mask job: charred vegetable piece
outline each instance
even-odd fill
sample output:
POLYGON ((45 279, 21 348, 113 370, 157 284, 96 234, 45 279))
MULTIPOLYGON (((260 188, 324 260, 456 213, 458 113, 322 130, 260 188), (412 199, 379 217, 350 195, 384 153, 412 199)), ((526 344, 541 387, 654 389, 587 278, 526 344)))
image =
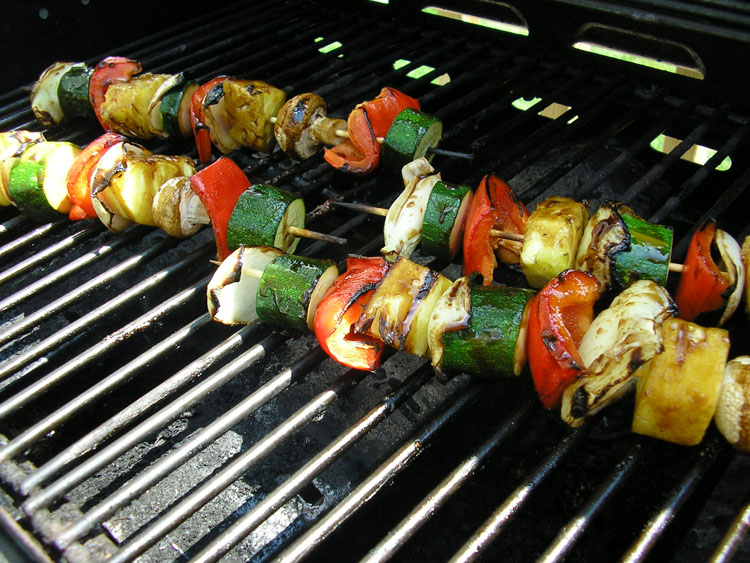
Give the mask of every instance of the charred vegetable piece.
POLYGON ((101 113, 101 107, 104 102, 109 87, 114 84, 118 83, 129 82, 130 78, 143 70, 139 62, 122 57, 116 57, 108 57, 99 62, 92 73, 89 83, 89 100, 97 118, 104 129, 108 131, 110 126, 103 120, 101 113))
POLYGON ((332 148, 325 148, 324 157, 327 162, 336 169, 355 174, 366 174, 371 172, 378 166, 380 154, 379 138, 385 135, 396 117, 403 109, 410 108, 419 110, 419 101, 390 87, 384 87, 375 99, 361 103, 350 113, 347 122, 347 130, 350 138, 332 148))
POLYGON ((628 391, 634 382, 633 375, 638 368, 663 350, 663 345, 660 327, 665 320, 676 313, 676 307, 666 290, 651 280, 640 280, 633 283, 616 297, 608 307, 596 317, 582 339, 578 351, 586 367, 585 371, 563 392, 561 410, 562 419, 571 426, 581 426, 585 417, 594 413, 614 401, 628 391))
POLYGON ((257 290, 256 308, 259 319, 268 325, 302 331, 307 330, 314 330, 314 317, 318 304, 326 292, 339 276, 338 269, 333 261, 282 254, 266 266, 257 290))
POLYGON ((613 266, 614 256, 628 247, 628 230, 621 213, 626 207, 613 202, 607 202, 598 209, 589 219, 584 230, 579 246, 576 262, 576 268, 592 273, 600 283, 600 295, 613 286, 613 266))
POLYGON ((84 63, 79 63, 73 65, 61 78, 58 87, 58 99, 64 116, 79 117, 94 117, 95 115, 89 99, 89 83, 94 69, 89 67, 84 63))
POLYGON ((253 150, 268 153, 272 150, 275 142, 274 125, 270 119, 276 116, 286 100, 286 92, 262 81, 231 78, 222 83, 224 95, 224 110, 226 114, 226 121, 229 125, 228 134, 238 145, 253 150))
POLYGON ((313 93, 304 93, 293 97, 284 104, 278 113, 276 122, 274 126, 274 135, 282 151, 290 157, 296 160, 305 160, 316 154, 321 149, 321 142, 314 134, 313 126, 317 121, 326 117, 327 113, 327 105, 323 98, 313 93))
POLYGON ((394 261, 398 255, 409 258, 418 245, 421 237, 424 216, 428 200, 433 187, 440 178, 426 159, 420 158, 404 166, 402 170, 402 176, 405 188, 389 208, 384 224, 384 246, 381 250, 382 254, 390 261, 394 261))
POLYGON ((214 78, 198 87, 194 92, 190 101, 191 123, 199 158, 202 163, 208 163, 211 159, 211 151, 212 135, 226 135, 224 131, 226 125, 214 123, 218 118, 213 116, 212 105, 220 102, 223 98, 223 87, 215 88, 228 78, 222 75, 214 78), (214 92, 211 97, 208 96, 209 92, 214 92), (213 123, 214 133, 210 128, 213 123), (211 103, 214 98, 218 98, 215 102, 211 103))
POLYGON ((471 290, 468 276, 462 276, 455 281, 439 298, 432 312, 428 325, 428 348, 432 365, 439 378, 443 380, 449 379, 449 374, 444 372, 442 359, 444 347, 441 336, 448 331, 464 329, 468 326, 471 306, 471 290))
MULTIPOLYGON (((484 285, 490 285, 493 280, 494 270, 497 264, 493 242, 489 232, 494 228, 522 235, 526 229, 526 224, 529 214, 508 184, 495 175, 488 175, 482 179, 475 193, 468 211, 463 242, 463 272, 465 276, 478 271, 482 276, 484 285)), ((497 252, 503 263, 518 263, 520 248, 516 251, 502 249, 497 252)))
POLYGON ((534 292, 530 289, 470 284, 470 299, 468 321, 465 326, 443 331, 440 339, 443 346, 440 370, 449 373, 467 373, 487 377, 519 375, 526 363, 526 328, 528 321, 528 303, 534 292))
POLYGON ((58 96, 58 90, 62 77, 77 63, 69 62, 56 62, 44 70, 32 88, 31 97, 31 105, 33 113, 39 122, 46 127, 56 126, 60 124, 65 115, 58 96))
POLYGON ((107 132, 87 145, 71 164, 66 177, 67 190, 71 203, 71 209, 68 216, 72 220, 79 220, 89 218, 96 218, 97 214, 93 206, 91 195, 91 184, 93 171, 104 154, 113 146, 124 141, 126 137, 112 132, 107 132))
POLYGON ((690 322, 674 318, 665 320, 661 328, 664 350, 637 371, 634 377, 638 380, 632 428, 633 432, 688 446, 700 443, 716 409, 722 380, 729 350, 729 339, 727 331, 717 328, 705 328, 690 322))
POLYGON ((739 356, 726 363, 720 387, 719 396, 714 415, 714 421, 719 431, 734 449, 745 453, 750 452, 750 418, 746 415, 750 407, 750 356, 739 356))
POLYGON ((584 362, 578 350, 582 340, 593 319, 593 307, 598 295, 599 282, 592 274, 579 270, 568 270, 551 279, 531 301, 527 337, 527 343, 531 373, 538 396, 546 408, 551 409, 559 406, 563 391, 585 370, 584 362))
POLYGON ((672 248, 673 232, 671 228, 647 222, 631 212, 623 212, 622 217, 627 229, 629 240, 629 245, 627 249, 623 249, 614 254, 613 275, 616 289, 623 289, 635 281, 641 279, 652 280, 661 285, 666 285, 672 248))
POLYGON ((428 324, 436 303, 445 290, 452 284, 446 277, 435 271, 400 256, 392 266, 376 290, 355 327, 355 332, 378 338, 390 346, 420 356, 427 356, 428 324))
POLYGON ((173 177, 164 182, 158 190, 152 204, 152 213, 155 223, 171 236, 178 238, 188 237, 200 230, 202 226, 210 223, 210 219, 199 197, 192 189, 192 185, 189 176, 173 177))
POLYGON ((745 271, 745 312, 750 316, 750 235, 748 235, 743 242, 741 249, 742 261, 745 271))
POLYGON ((186 176, 191 176, 194 172, 194 164, 191 158, 180 156, 152 155, 138 147, 133 148, 129 143, 123 143, 121 152, 111 149, 98 164, 92 180, 92 198, 99 217, 107 227, 116 232, 122 230, 122 225, 130 222, 150 226, 157 226, 152 211, 154 197, 163 183, 171 178, 186 176), (114 158, 108 158, 111 151, 114 158))
POLYGON ((699 315, 725 308, 718 323, 719 327, 733 314, 739 304, 744 286, 745 272, 738 243, 728 233, 716 228, 715 222, 709 221, 700 227, 692 237, 675 295, 675 300, 679 309, 679 317, 686 320, 695 320, 699 315), (718 256, 718 263, 713 256, 714 248, 718 256))
POLYGON ((584 204, 566 197, 553 196, 539 203, 528 219, 520 259, 521 268, 530 286, 536 288, 542 287, 552 278, 563 271, 574 267, 579 245, 588 217, 588 212, 584 204))
POLYGON ((317 340, 326 353, 341 364, 354 369, 372 371, 378 369, 383 349, 383 341, 373 337, 354 333, 353 328, 373 294, 376 287, 388 270, 389 264, 383 257, 369 257, 347 256, 347 270, 339 276, 323 297, 315 309, 314 330, 317 340))
POLYGON ((430 193, 423 218, 421 238, 423 253, 448 261, 453 260, 460 250, 463 240, 466 220, 473 195, 472 190, 467 186, 452 184, 447 184, 441 181, 436 181, 430 193))
POLYGON ((150 139, 162 130, 154 131, 151 120, 152 101, 159 88, 172 77, 166 74, 144 73, 133 77, 126 82, 117 82, 110 85, 99 108, 99 114, 106 128, 128 136, 144 139, 150 139))
POLYGON ((162 127, 165 136, 170 137, 176 137, 181 136, 185 138, 192 134, 191 108, 192 96, 199 87, 199 83, 184 79, 167 90, 164 94, 159 105, 162 127))
POLYGON ((12 204, 9 193, 9 175, 14 163, 18 160, 25 150, 31 145, 45 140, 44 135, 41 133, 20 130, 5 132, 0 133, 0 206, 7 206, 12 204))
POLYGON ((381 149, 381 156, 384 166, 393 170, 399 170, 410 162, 426 156, 429 161, 433 155, 427 155, 427 150, 438 145, 442 135, 442 122, 432 116, 411 108, 406 108, 396 116, 386 134, 381 149))
POLYGON ((229 219, 240 196, 250 185, 250 181, 240 167, 231 158, 223 157, 191 176, 191 184, 193 189, 198 195, 210 219, 216 243, 218 260, 223 261, 231 252, 227 247, 227 227, 229 219))
POLYGON ((303 199, 293 193, 265 184, 257 184, 248 188, 239 196, 227 224, 227 247, 232 250, 242 244, 247 246, 256 245, 265 245, 277 247, 286 252, 293 253, 300 239, 289 232, 289 227, 304 227, 305 208, 303 199))
POLYGON ((258 318, 256 308, 257 289, 260 282, 257 272, 264 271, 269 263, 282 254, 280 250, 270 247, 247 247, 241 246, 223 260, 207 285, 207 300, 208 310, 213 320, 223 324, 232 325, 248 324, 258 318))

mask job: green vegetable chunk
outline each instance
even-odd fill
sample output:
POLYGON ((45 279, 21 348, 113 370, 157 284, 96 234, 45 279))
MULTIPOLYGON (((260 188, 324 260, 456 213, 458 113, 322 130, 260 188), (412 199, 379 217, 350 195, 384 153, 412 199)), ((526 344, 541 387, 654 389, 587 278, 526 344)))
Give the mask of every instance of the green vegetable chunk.
POLYGON ((89 99, 89 80, 94 70, 83 63, 72 66, 61 78, 58 87, 57 93, 60 105, 63 111, 64 115, 68 116, 89 118, 95 115, 89 99))
MULTIPOLYGON (((447 372, 460 372, 490 377, 519 374, 518 342, 520 333, 525 322, 525 308, 534 291, 529 289, 500 286, 471 285, 470 316, 467 328, 445 331, 441 338, 443 346, 442 369, 447 372)), ((525 349, 522 342, 521 348, 525 349)))
POLYGON ((426 155, 428 149, 437 146, 441 138, 442 132, 442 122, 431 116, 422 112, 407 108, 398 114, 394 120, 385 137, 381 149, 381 160, 383 165, 391 169, 400 171, 403 166, 410 162, 426 155))
POLYGON ((623 212, 621 216, 627 228, 630 241, 629 248, 616 253, 612 267, 613 281, 623 290, 639 279, 652 280, 662 286, 666 285, 672 248, 673 234, 672 228, 650 223, 634 215, 623 212))
POLYGON ((421 241, 424 253, 445 260, 452 260, 460 248, 466 215, 473 193, 469 187, 460 185, 447 184, 439 180, 434 186, 429 196, 423 221, 421 241))

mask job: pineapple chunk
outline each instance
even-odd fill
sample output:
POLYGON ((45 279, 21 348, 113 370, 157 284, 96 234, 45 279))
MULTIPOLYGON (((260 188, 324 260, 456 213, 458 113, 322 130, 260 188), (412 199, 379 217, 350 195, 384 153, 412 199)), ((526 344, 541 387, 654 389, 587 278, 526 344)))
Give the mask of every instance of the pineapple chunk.
POLYGON ((428 325, 438 299, 451 285, 451 281, 439 273, 405 258, 398 258, 379 285, 354 328, 355 332, 367 334, 381 340, 390 346, 420 356, 427 356, 428 348, 428 325))
POLYGON ((530 286, 534 288, 541 288, 551 279, 563 271, 574 267, 577 254, 584 228, 588 220, 588 212, 584 204, 566 197, 553 196, 539 203, 528 219, 520 260, 521 268, 530 286))
POLYGON ((108 88, 100 108, 101 119, 114 130, 125 135, 145 139, 152 138, 155 133, 152 129, 150 117, 151 101, 164 82, 171 79, 171 75, 144 73, 130 78, 127 82, 114 82, 108 88))
POLYGON ((274 126, 270 118, 277 116, 286 99, 286 93, 282 90, 260 81, 229 78, 222 83, 224 93, 223 116, 228 126, 227 133, 230 138, 239 145, 253 150, 270 153, 275 145, 274 126))
POLYGON ((729 350, 728 331, 717 328, 706 328, 681 319, 672 318, 665 321, 662 326, 663 352, 641 367, 636 374, 638 381, 632 428, 633 432, 683 445, 695 445, 700 443, 714 415, 729 350))

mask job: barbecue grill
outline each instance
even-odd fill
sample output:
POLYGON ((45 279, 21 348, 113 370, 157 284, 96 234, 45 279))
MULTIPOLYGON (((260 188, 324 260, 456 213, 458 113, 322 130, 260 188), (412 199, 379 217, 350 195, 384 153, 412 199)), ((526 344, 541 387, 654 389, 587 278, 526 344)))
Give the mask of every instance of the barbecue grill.
MULTIPOLYGON (((35 224, 8 207, 0 211, 0 434, 0 526, 32 560, 115 561, 230 560, 471 560, 722 560, 750 558, 748 457, 735 454, 712 426, 699 447, 681 447, 629 434, 632 401, 625 399, 573 431, 537 401, 529 376, 498 380, 459 376, 440 382, 425 360, 392 350, 377 373, 352 372, 325 357, 310 334, 276 331, 257 323, 239 329, 213 323, 206 312, 205 293, 215 251, 210 228, 182 241, 143 226, 115 235, 94 221, 35 224)), ((388 84, 420 99, 422 109, 444 121, 443 148, 472 153, 472 160, 437 155, 432 163, 448 181, 474 186, 490 171, 506 179, 529 208, 553 193, 587 200, 593 209, 608 199, 626 202, 645 218, 675 227, 675 257, 682 258, 693 230, 709 217, 740 241, 749 234, 750 178, 745 50, 750 40, 750 3, 718 0, 697 2, 561 0, 513 2, 348 2, 345 8, 324 2, 267 0, 221 7, 141 30, 143 37, 129 41, 115 28, 105 54, 86 46, 65 56, 93 64, 109 53, 130 56, 153 72, 184 72, 199 81, 221 74, 265 80, 294 94, 313 90, 327 100, 330 114, 340 117, 388 84), (602 46, 640 56, 636 65, 592 53, 602 46), (671 63, 673 73, 651 68, 658 62, 671 63)), ((388 205, 401 189, 399 176, 385 169, 361 178, 333 171, 319 156, 297 164, 277 150, 268 156, 239 151, 231 155, 253 182, 273 184, 303 195, 312 229, 348 238, 344 246, 304 240, 297 253, 343 261, 347 254, 376 255, 382 244, 382 219, 327 204, 330 199, 388 205)), ((0 127, 39 130, 22 85, 0 96, 0 127)), ((48 139, 86 144, 99 134, 96 122, 72 121, 46 133, 48 139)), ((732 357, 750 352, 745 315, 738 312, 730 322, 732 357)), ((197 155, 190 141, 147 141, 154 153, 197 155)), ((419 253, 413 259, 456 278, 460 268, 419 253)), ((500 267, 496 282, 523 286, 520 272, 500 267)), ((34 75, 60 57, 51 47, 39 57, 34 75)))

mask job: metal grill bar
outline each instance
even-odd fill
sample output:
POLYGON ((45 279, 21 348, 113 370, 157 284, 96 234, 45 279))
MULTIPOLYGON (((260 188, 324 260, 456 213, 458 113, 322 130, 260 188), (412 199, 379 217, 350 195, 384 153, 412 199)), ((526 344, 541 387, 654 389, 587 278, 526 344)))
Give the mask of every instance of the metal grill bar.
POLYGON ((739 548, 750 527, 750 503, 746 503, 742 509, 737 514, 722 539, 710 560, 713 563, 722 563, 731 561, 736 552, 739 548))
POLYGON ((35 243, 48 234, 58 231, 65 227, 68 223, 67 218, 59 221, 42 225, 35 228, 25 235, 19 236, 12 241, 0 247, 0 258, 4 258, 12 253, 21 249, 25 246, 35 243))

